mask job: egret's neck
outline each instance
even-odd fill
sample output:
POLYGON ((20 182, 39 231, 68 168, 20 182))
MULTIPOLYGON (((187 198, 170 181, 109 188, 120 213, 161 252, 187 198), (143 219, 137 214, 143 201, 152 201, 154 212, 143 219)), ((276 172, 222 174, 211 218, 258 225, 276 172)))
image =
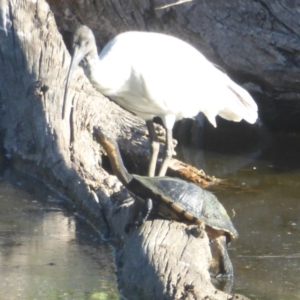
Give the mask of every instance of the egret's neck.
POLYGON ((84 70, 85 74, 89 79, 91 82, 93 73, 96 70, 99 59, 96 48, 93 49, 93 50, 88 53, 84 59, 82 64, 81 64, 84 70))
POLYGON ((94 42, 93 45, 92 50, 88 53, 87 58, 91 59, 92 60, 97 60, 99 59, 96 45, 94 42))
POLYGON ((116 72, 114 67, 108 62, 102 59, 101 61, 98 56, 94 53, 90 54, 85 58, 85 62, 83 66, 85 74, 88 78, 91 84, 101 93, 105 95, 111 95, 123 85, 124 81, 122 77, 120 81, 120 76, 122 76, 122 72, 116 72))

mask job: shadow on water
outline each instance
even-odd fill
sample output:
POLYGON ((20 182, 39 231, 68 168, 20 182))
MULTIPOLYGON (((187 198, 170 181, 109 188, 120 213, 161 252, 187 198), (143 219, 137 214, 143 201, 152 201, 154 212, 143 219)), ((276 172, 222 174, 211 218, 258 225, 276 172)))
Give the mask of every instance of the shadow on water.
POLYGON ((67 213, 63 203, 39 182, 32 179, 28 180, 23 176, 10 169, 6 169, 1 173, 0 186, 0 299, 23 299, 27 300, 40 299, 69 299, 76 300, 91 299, 95 300, 100 299, 119 299, 116 283, 112 252, 108 245, 100 242, 99 235, 82 220, 78 218, 71 213, 67 213))
POLYGON ((202 147, 194 148, 182 146, 178 150, 178 156, 183 158, 187 162, 205 171, 208 174, 227 179, 240 187, 212 190, 223 204, 230 215, 234 215, 233 222, 241 237, 236 242, 232 243, 229 251, 235 270, 235 280, 232 292, 243 294, 251 299, 272 300, 286 299, 293 300, 300 299, 300 279, 299 275, 300 261, 300 134, 275 133, 267 132, 262 128, 254 129, 250 127, 244 131, 238 132, 234 124, 233 130, 226 126, 215 129, 204 127, 202 147))

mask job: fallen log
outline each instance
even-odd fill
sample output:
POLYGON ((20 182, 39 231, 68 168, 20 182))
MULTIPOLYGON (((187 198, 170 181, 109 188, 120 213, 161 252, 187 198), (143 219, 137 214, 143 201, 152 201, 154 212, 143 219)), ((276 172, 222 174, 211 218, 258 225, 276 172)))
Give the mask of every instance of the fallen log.
POLYGON ((66 120, 61 119, 63 93, 70 57, 63 40, 57 28, 53 14, 46 1, 12 0, 3 0, 1 4, 0 31, 0 134, 2 147, 7 158, 19 169, 44 181, 59 193, 72 200, 78 212, 86 217, 104 237, 111 236, 116 252, 117 272, 121 293, 130 299, 198 299, 234 299, 234 297, 216 290, 211 284, 208 271, 211 256, 207 237, 197 239, 186 233, 186 225, 174 222, 158 220, 149 221, 141 228, 128 235, 124 234, 124 227, 130 219, 132 205, 120 205, 116 198, 124 199, 124 190, 119 182, 103 168, 103 159, 99 152, 99 145, 92 139, 92 129, 96 123, 110 129, 112 136, 118 140, 126 162, 132 169, 142 170, 149 157, 148 143, 142 121, 126 112, 94 90, 79 67, 70 86, 69 96, 72 100, 72 110, 66 120), (197 252, 201 255, 191 255, 197 252))

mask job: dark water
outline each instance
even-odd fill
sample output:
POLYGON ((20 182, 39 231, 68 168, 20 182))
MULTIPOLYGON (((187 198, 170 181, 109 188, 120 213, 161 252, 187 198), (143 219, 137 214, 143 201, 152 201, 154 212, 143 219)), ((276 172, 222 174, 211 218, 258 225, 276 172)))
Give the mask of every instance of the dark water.
POLYGON ((98 234, 94 231, 83 221, 71 214, 67 214, 66 210, 56 198, 40 183, 32 180, 28 181, 8 169, 1 174, 0 185, 0 299, 13 299, 32 300, 36 299, 75 300, 89 299, 94 300, 108 300, 119 299, 115 281, 112 251, 107 244, 101 243, 98 234))
POLYGON ((182 146, 179 155, 183 156, 186 161, 205 170, 207 174, 227 179, 235 186, 212 189, 231 215, 235 214, 233 221, 240 235, 239 239, 231 245, 229 253, 235 269, 235 278, 233 291, 247 296, 251 299, 271 300, 279 300, 286 299, 293 300, 300 299, 300 278, 299 274, 300 266, 300 135, 294 134, 266 132, 262 129, 240 132, 235 128, 231 131, 227 129, 209 130, 204 130, 202 147, 196 149, 182 146))

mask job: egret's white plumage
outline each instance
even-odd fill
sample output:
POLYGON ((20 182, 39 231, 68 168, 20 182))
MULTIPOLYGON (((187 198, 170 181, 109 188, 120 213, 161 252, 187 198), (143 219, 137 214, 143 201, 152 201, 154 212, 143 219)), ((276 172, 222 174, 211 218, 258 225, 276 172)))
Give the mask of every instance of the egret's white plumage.
MULTIPOLYGON (((247 91, 235 83, 224 73, 217 68, 210 62, 197 50, 187 43, 174 37, 158 33, 144 32, 128 32, 120 34, 107 44, 98 57, 94 35, 88 27, 81 25, 74 34, 74 51, 66 86, 67 90, 70 77, 73 69, 82 59, 86 57, 85 72, 90 81, 97 90, 111 99, 127 110, 146 120, 152 142, 156 139, 152 122, 153 117, 160 117, 167 130, 167 148, 168 152, 165 156, 166 163, 164 163, 159 175, 165 174, 172 149, 172 129, 175 121, 184 118, 196 116, 200 111, 204 113, 212 125, 216 127, 215 117, 218 115, 228 120, 237 121, 245 120, 250 123, 254 123, 257 118, 257 105, 247 91)), ((153 175, 154 171, 153 166, 148 175, 153 175)), ((156 165, 157 153, 153 159, 156 165)))

